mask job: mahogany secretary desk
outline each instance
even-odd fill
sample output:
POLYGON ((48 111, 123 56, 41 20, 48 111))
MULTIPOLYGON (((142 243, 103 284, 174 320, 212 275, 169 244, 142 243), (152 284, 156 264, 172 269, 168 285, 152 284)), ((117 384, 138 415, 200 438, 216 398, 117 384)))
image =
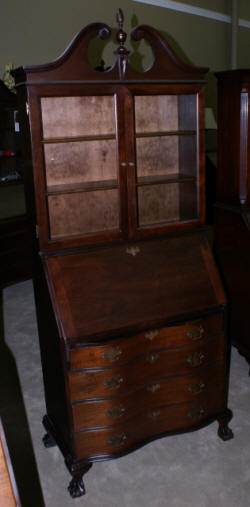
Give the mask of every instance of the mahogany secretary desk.
POLYGON ((174 433, 194 430, 218 419, 220 438, 227 440, 233 437, 228 425, 232 413, 227 407, 229 356, 230 351, 226 336, 226 298, 204 230, 204 74, 207 69, 186 65, 177 58, 161 35, 153 28, 143 25, 132 31, 133 40, 145 38, 151 44, 155 58, 151 68, 144 73, 137 72, 129 65, 122 13, 119 9, 116 58, 110 71, 99 72, 91 67, 87 58, 88 44, 93 37, 108 38, 111 30, 105 24, 94 23, 82 30, 59 59, 50 64, 16 69, 15 74, 23 120, 28 205, 36 250, 34 282, 47 408, 45 445, 58 444, 72 475, 69 490, 73 498, 85 493, 82 477, 92 463, 124 455, 157 438, 174 433))
POLYGON ((230 313, 230 332, 232 342, 250 364, 250 321, 249 317, 250 295, 249 285, 250 273, 250 176, 249 168, 250 154, 249 128, 250 124, 249 113, 250 69, 238 69, 234 70, 215 73, 218 80, 218 161, 217 190, 216 203, 214 211, 214 244, 216 255, 228 294, 230 313))

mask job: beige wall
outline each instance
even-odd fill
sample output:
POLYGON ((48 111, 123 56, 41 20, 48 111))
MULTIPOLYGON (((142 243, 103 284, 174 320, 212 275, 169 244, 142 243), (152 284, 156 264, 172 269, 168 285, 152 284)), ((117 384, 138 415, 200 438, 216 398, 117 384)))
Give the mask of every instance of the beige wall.
MULTIPOLYGON (((91 22, 102 21, 115 28, 116 24, 115 18, 118 5, 123 9, 125 16, 125 29, 128 33, 136 24, 147 23, 160 30, 178 54, 188 61, 194 64, 209 67, 207 94, 207 105, 212 105, 215 109, 216 99, 216 82, 213 76, 214 71, 227 69, 230 65, 230 25, 226 23, 150 5, 134 2, 130 0, 108 0, 104 1, 98 0, 73 0, 66 2, 62 0, 12 0, 3 2, 1 6, 0 29, 0 41, 1 45, 0 60, 0 75, 2 75, 6 64, 12 62, 15 66, 45 63, 56 58, 62 53, 73 37, 81 28, 91 22)), ((239 28, 238 35, 238 66, 250 67, 250 28, 239 28)), ((230 13, 231 0, 181 0, 186 4, 208 9, 226 14, 230 13)), ((144 67, 149 64, 150 60, 146 45, 142 43, 132 47, 137 51, 133 60, 144 67)), ((250 21, 250 3, 245 0, 239 0, 239 15, 250 21)), ((104 56, 107 64, 111 62, 114 43, 110 43, 105 49, 104 56)))

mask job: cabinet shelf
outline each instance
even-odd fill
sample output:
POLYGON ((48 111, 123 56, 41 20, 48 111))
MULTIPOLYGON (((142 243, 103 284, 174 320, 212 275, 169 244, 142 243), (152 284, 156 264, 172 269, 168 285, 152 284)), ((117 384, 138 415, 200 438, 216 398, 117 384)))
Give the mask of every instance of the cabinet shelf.
POLYGON ((100 190, 107 190, 114 189, 118 188, 118 184, 117 180, 111 179, 113 180, 108 180, 88 182, 67 183, 68 184, 51 185, 47 187, 47 195, 55 195, 71 193, 88 192, 100 190))
POLYGON ((189 136, 196 135, 196 131, 194 130, 174 130, 172 131, 162 131, 142 132, 137 132, 136 134, 136 138, 149 137, 156 137, 175 136, 189 136))
POLYGON ((179 173, 172 173, 174 174, 167 175, 167 177, 162 175, 150 176, 144 176, 137 178, 136 186, 140 186, 152 185, 163 184, 177 183, 188 182, 194 182, 196 181, 196 177, 179 173))
POLYGON ((63 137, 47 138, 43 138, 42 140, 42 144, 49 144, 66 143, 79 142, 90 141, 109 140, 116 139, 116 135, 114 134, 104 134, 100 135, 91 135, 81 136, 63 137))

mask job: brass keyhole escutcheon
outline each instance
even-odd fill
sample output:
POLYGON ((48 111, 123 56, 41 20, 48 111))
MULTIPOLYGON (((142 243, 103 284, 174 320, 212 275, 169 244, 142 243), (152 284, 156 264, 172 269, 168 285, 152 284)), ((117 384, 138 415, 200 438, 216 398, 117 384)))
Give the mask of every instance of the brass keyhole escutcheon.
POLYGON ((157 384, 153 384, 147 387, 147 390, 152 393, 156 393, 155 392, 160 389, 160 387, 161 387, 159 383, 157 384))
POLYGON ((136 246, 137 247, 129 247, 126 249, 126 253, 127 253, 133 256, 133 257, 137 255, 140 251, 140 248, 136 246))
POLYGON ((155 363, 159 358, 160 357, 158 353, 152 353, 147 356, 147 361, 151 364, 155 363))
POLYGON ((157 330, 152 330, 145 333, 145 338, 151 341, 158 335, 159 331, 157 330))
POLYGON ((161 410, 159 409, 154 409, 152 410, 148 413, 148 416, 153 419, 157 418, 161 414, 161 410))

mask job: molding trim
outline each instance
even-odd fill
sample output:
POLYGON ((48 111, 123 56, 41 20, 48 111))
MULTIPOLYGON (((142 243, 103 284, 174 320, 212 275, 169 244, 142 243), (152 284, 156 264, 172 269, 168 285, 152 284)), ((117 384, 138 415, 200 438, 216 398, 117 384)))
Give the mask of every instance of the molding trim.
POLYGON ((243 19, 239 19, 238 21, 238 25, 242 27, 250 29, 250 21, 245 20, 243 19))
MULTIPOLYGON (((221 13, 207 9, 201 8, 176 1, 172 0, 131 0, 131 1, 165 8, 170 9, 176 11, 207 18, 226 23, 231 23, 231 16, 221 13)), ((250 21, 239 19, 238 21, 238 25, 245 28, 250 28, 250 21)))

